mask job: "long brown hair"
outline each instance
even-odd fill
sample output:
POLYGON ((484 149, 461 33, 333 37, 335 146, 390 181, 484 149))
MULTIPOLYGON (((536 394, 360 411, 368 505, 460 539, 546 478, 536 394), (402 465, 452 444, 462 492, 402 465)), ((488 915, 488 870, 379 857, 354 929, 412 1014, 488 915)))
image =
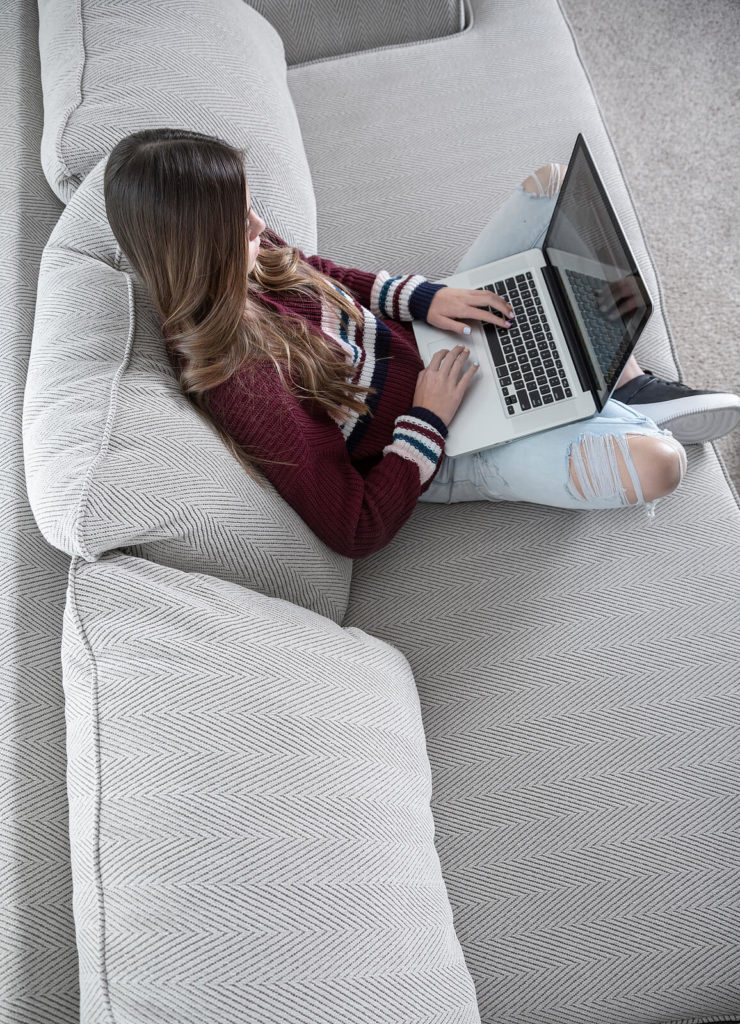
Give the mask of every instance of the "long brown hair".
POLYGON ((112 231, 135 272, 141 277, 162 324, 164 341, 182 390, 203 418, 210 423, 245 470, 261 487, 265 485, 252 466, 267 463, 294 465, 258 456, 239 445, 211 413, 207 398, 208 392, 236 375, 243 366, 272 361, 284 387, 294 396, 317 402, 336 419, 345 420, 351 410, 359 415, 372 414, 363 397, 377 390, 351 383, 349 363, 341 347, 310 328, 299 316, 282 316, 259 298, 260 292, 289 291, 332 303, 362 327, 364 316, 351 299, 337 291, 337 283, 301 259, 298 247, 275 244, 275 234, 266 228, 255 266, 248 275, 248 251, 245 152, 216 137, 181 129, 157 128, 135 132, 121 139, 112 149, 105 167, 104 190, 106 212, 112 231))

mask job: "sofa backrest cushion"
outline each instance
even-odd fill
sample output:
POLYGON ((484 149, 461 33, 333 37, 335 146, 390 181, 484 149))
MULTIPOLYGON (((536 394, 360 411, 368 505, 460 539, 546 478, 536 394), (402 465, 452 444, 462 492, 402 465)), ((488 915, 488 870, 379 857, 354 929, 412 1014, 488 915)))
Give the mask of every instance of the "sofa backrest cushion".
POLYGON ((417 0, 400 4, 395 0, 367 0, 349 5, 339 5, 336 0, 248 0, 274 26, 283 40, 287 64, 291 65, 391 46, 428 40, 461 32, 465 24, 465 6, 462 0, 417 0))
POLYGON ((257 469, 265 488, 250 478, 210 424, 204 420, 181 389, 165 347, 158 319, 145 287, 122 254, 106 217, 102 179, 107 158, 103 158, 76 192, 57 223, 42 254, 32 342, 24 400, 23 435, 27 493, 36 522, 51 546, 92 561, 118 547, 168 566, 210 573, 270 595, 293 601, 341 623, 349 596, 352 561, 327 547, 257 469))
POLYGON ((434 839, 431 777, 417 692, 409 663, 397 649, 357 628, 344 629, 316 613, 203 574, 185 573, 117 552, 92 563, 72 559, 63 626, 62 657, 66 708, 73 902, 80 963, 81 1024, 110 1019, 124 1024, 215 1021, 272 1024, 294 1021, 480 1024, 474 988, 456 934, 434 839))
POLYGON ((270 22, 242 0, 180 0, 176 3, 112 3, 108 0, 39 0, 39 42, 44 109, 41 161, 49 185, 66 204, 92 168, 122 137, 141 129, 159 127, 184 128, 216 136, 245 150, 245 165, 256 212, 284 238, 310 255, 316 252, 316 202, 298 120, 287 83, 287 68, 282 40, 270 22))

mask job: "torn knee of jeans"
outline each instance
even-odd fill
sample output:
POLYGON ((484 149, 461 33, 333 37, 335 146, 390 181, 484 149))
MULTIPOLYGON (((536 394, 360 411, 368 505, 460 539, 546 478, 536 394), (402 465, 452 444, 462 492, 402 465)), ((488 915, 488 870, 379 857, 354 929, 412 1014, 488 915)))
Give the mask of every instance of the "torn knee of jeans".
POLYGON ((570 473, 568 482, 570 494, 585 501, 606 497, 618 497, 623 505, 636 505, 644 502, 638 474, 633 464, 627 440, 621 435, 614 436, 585 434, 572 443, 568 451, 570 473), (635 500, 630 500, 620 472, 615 441, 618 445, 631 479, 635 500))
POLYGON ((665 440, 675 448, 679 456, 679 485, 683 480, 688 469, 687 462, 687 454, 684 447, 674 436, 670 430, 665 429, 660 431, 660 434, 663 435, 665 440))
POLYGON ((540 168, 522 182, 522 187, 533 195, 552 197, 559 191, 567 166, 552 162, 540 168))

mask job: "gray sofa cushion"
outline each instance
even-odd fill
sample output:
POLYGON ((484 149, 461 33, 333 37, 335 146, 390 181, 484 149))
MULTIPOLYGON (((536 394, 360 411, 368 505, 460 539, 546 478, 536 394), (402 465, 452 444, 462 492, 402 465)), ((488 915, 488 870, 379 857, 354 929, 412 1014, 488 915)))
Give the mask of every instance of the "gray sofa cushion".
MULTIPOLYGON (((740 1008, 737 938, 740 933, 740 774, 737 754, 740 731, 740 510, 713 445, 690 445, 688 474, 679 491, 662 502, 652 523, 624 508, 584 513, 525 503, 421 504, 387 548, 355 563, 346 624, 356 625, 405 652, 419 689, 434 783, 435 838, 456 922, 486 1024, 626 1024, 735 1018, 740 1008)), ((473 26, 461 35, 331 61, 288 69, 321 213, 319 250, 352 267, 397 266, 436 279, 451 273, 488 218, 525 176, 549 160, 567 162, 578 130, 584 132, 657 308, 638 344, 639 362, 674 380, 677 368, 659 281, 629 190, 568 26, 557 0, 524 3, 472 0, 473 26), (331 132, 330 92, 364 113, 339 136, 331 132)))
POLYGON ((284 44, 273 26, 243 0, 180 0, 176 3, 111 3, 107 0, 39 0, 39 43, 44 102, 44 124, 40 157, 49 185, 65 203, 100 159, 123 137, 136 130, 159 126, 185 128, 215 135, 246 150, 247 174, 257 212, 283 237, 310 254, 316 252, 316 209, 311 179, 292 98, 287 86, 284 44))
POLYGON ((264 477, 265 489, 251 479, 182 392, 167 355, 156 315, 139 277, 131 272, 106 219, 103 192, 104 157, 76 192, 55 227, 42 255, 32 346, 25 391, 23 433, 27 490, 36 521, 48 542, 68 554, 92 560, 117 547, 173 567, 206 572, 294 602, 341 622, 348 598, 352 561, 326 547, 264 477))
POLYGON ((75 920, 80 958, 82 1024, 112 1019, 119 1024, 299 1022, 398 1024, 480 1024, 474 988, 459 946, 434 844, 430 774, 416 688, 407 661, 397 650, 356 628, 345 629, 310 611, 199 573, 184 573, 117 552, 92 563, 73 558, 62 637, 75 920))
POLYGON ((343 8, 339 17, 337 0, 249 0, 251 6, 258 10, 277 29, 284 43, 286 60, 288 65, 392 45, 399 45, 455 33, 464 26, 464 6, 462 0, 420 0, 399 4, 397 0, 366 0, 343 8))

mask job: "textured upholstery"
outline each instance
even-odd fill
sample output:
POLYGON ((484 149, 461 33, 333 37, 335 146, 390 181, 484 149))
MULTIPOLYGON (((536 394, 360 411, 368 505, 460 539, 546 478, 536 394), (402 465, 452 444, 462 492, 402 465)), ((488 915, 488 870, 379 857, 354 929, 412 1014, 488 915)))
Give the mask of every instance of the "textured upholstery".
POLYGON ((431 782, 416 687, 405 657, 389 646, 355 628, 345 629, 314 613, 200 573, 186 573, 116 552, 93 563, 73 559, 62 643, 67 725, 74 904, 81 965, 81 1024, 202 1024, 284 1024, 289 1021, 390 1024, 480 1024, 474 987, 458 944, 433 839, 431 782))
POLYGON ((463 28, 465 13, 463 0, 426 0, 420 3, 400 3, 396 0, 370 0, 344 4, 338 18, 336 0, 251 0, 251 6, 258 10, 276 28, 284 43, 286 60, 289 65, 387 46, 400 45, 455 33, 463 28))
POLYGON ((35 3, 0 3, 0 209, 0 350, 2 354, 0 376, 0 646, 0 1021, 7 1024, 71 1024, 78 1020, 79 987, 73 916, 66 782, 66 757, 60 643, 69 557, 48 545, 35 523, 26 492, 21 426, 25 379, 33 325, 37 277, 42 249, 63 207, 45 181, 38 157, 43 121, 35 3))
MULTIPOLYGON (((353 625, 403 651, 415 675, 432 772, 435 839, 459 940, 476 987, 483 1024, 671 1024, 735 1019, 740 1011, 737 971, 739 829, 737 752, 738 560, 740 513, 714 446, 690 447, 688 478, 650 526, 618 511, 580 515, 531 505, 421 506, 387 550, 355 563, 346 626, 353 625)), ((472 0, 464 33, 321 62, 288 71, 318 204, 319 252, 369 268, 389 261, 434 278, 449 273, 495 207, 526 174, 548 160, 566 160, 577 128, 593 148, 658 308, 637 352, 657 373, 673 372, 676 361, 657 276, 616 158, 563 15, 552 0, 472 0)), ((39 157, 44 123, 36 4, 22 0, 0 5, 0 133, 2 353, 0 442, 2 507, 0 785, 0 1020, 9 1024, 71 1024, 79 1020, 79 983, 72 904, 60 643, 70 556, 46 542, 27 500, 21 422, 41 254, 64 205, 45 181, 39 157)), ((171 92, 190 126, 194 111, 185 90, 171 92)), ((126 64, 111 62, 126 100, 126 64)), ((255 150, 251 170, 272 180, 255 150)))
POLYGON ((282 236, 310 254, 315 252, 315 201, 295 110, 286 82, 286 65, 282 40, 268 21, 242 0, 180 0, 176 3, 150 3, 145 0, 114 5, 107 0, 39 0, 39 41, 45 117, 40 159, 50 186, 67 203, 87 174, 122 137, 136 130, 158 126, 184 128, 214 135, 245 150, 245 163, 256 210, 282 236))
MULTIPOLYGON (((740 511, 713 446, 688 446, 689 469, 681 489, 660 504, 652 524, 638 510, 570 511, 527 503, 421 504, 388 547, 354 565, 346 622, 386 639, 407 655, 418 685, 433 775, 436 839, 460 938, 486 1024, 644 1024, 735 1016, 740 1009, 740 977, 733 969, 740 932, 740 821, 738 739, 740 732, 740 511)), ((317 197, 319 250, 342 264, 370 268, 388 263, 436 279, 450 274, 496 208, 528 174, 549 161, 566 162, 578 131, 584 132, 657 308, 639 343, 638 360, 673 379, 677 361, 665 319, 660 283, 617 159, 560 7, 548 3, 474 3, 472 26, 458 36, 333 61, 288 69, 317 197), (332 94, 363 115, 333 132, 332 94)))
POLYGON ((104 157, 70 200, 45 246, 39 275, 33 343, 28 370, 24 410, 24 447, 28 495, 38 524, 50 545, 92 561, 108 550, 120 548, 180 569, 203 571, 302 604, 341 622, 347 604, 352 562, 324 545, 267 481, 265 490, 249 477, 181 391, 164 348, 159 325, 143 285, 122 254, 106 218, 103 191, 104 157))

